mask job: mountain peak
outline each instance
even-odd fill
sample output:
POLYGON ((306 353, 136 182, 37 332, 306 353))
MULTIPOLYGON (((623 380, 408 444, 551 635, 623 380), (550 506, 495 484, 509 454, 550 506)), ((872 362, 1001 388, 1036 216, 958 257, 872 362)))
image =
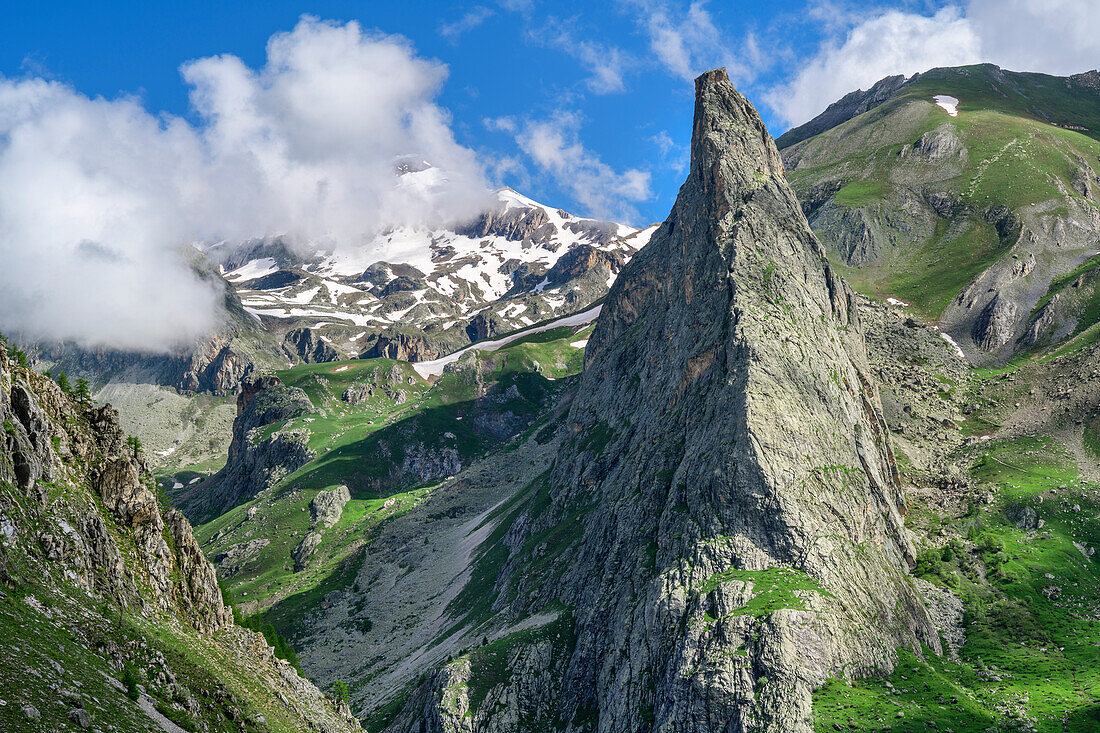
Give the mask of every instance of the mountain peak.
POLYGON ((707 186, 718 183, 713 177, 732 173, 734 177, 721 183, 736 183, 740 189, 762 175, 782 174, 782 162, 759 114, 753 106, 731 83, 724 67, 703 73, 695 80, 696 94, 691 150, 691 179, 700 179, 707 186), (715 167, 722 159, 730 162, 722 172, 715 167))
POLYGON ((785 179, 777 149, 754 108, 718 69, 698 78, 690 173, 668 218, 615 281, 587 346, 585 370, 567 418, 576 436, 563 443, 546 478, 549 506, 519 531, 526 540, 557 532, 582 507, 593 508, 574 544, 559 549, 565 574, 553 581, 527 570, 536 564, 523 550, 510 558, 498 587, 511 587, 517 616, 556 601, 574 609, 578 651, 564 677, 584 683, 570 693, 599 708, 601 728, 624 730, 650 710, 656 720, 707 721, 683 725, 685 731, 745 729, 753 719, 773 730, 811 731, 811 689, 847 667, 888 669, 894 648, 938 644, 921 602, 902 578, 914 555, 901 523, 905 504, 847 286, 832 272, 785 179), (793 604, 758 631, 744 609, 753 596, 752 585, 771 577, 797 578, 816 589, 809 605, 793 604), (702 687, 692 678, 711 639, 707 624, 720 617, 720 650, 748 649, 753 675, 786 682, 756 697, 751 677, 734 669, 716 670, 702 687), (647 619, 646 644, 638 644, 629 627, 607 619, 647 619), (802 657, 800 646, 824 650, 815 660, 802 657), (720 710, 710 706, 715 699, 731 701, 720 710))

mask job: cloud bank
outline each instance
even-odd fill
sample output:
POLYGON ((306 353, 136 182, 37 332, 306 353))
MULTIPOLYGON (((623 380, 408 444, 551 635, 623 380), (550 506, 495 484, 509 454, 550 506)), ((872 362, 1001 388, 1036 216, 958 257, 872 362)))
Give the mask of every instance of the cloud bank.
POLYGON ((910 75, 936 67, 990 62, 1014 70, 1066 75, 1095 68, 1100 58, 1100 4, 1093 0, 971 0, 963 6, 947 6, 930 15, 893 10, 854 17, 837 33, 825 40, 814 55, 803 63, 793 79, 765 94, 765 101, 790 125, 801 124, 850 91, 867 88, 886 75, 898 74, 910 75))
POLYGON ((447 71, 440 63, 419 58, 405 39, 366 31, 355 23, 335 24, 304 16, 294 30, 270 38, 265 67, 251 70, 237 56, 223 55, 188 62, 181 69, 199 123, 193 125, 178 117, 149 114, 137 98, 93 99, 62 83, 35 78, 0 80, 0 327, 31 339, 72 341, 84 346, 164 352, 189 345, 217 326, 219 291, 193 274, 176 253, 187 243, 283 234, 312 246, 364 247, 375 233, 395 226, 432 224, 466 218, 481 210, 489 198, 484 173, 472 152, 455 142, 447 113, 434 102, 447 71), (429 185, 401 185, 394 172, 394 159, 411 154, 424 157, 446 176, 429 185))

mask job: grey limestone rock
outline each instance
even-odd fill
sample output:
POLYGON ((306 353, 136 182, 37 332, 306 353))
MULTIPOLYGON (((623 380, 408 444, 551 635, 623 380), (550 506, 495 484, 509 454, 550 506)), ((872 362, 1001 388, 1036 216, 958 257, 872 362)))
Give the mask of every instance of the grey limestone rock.
MULTIPOLYGON (((835 275, 784 178, 779 153, 754 108, 718 69, 698 77, 690 172, 669 217, 614 283, 586 350, 584 375, 565 421, 571 431, 536 496, 511 525, 495 608, 509 618, 524 618, 558 603, 572 609, 574 644, 537 669, 494 684, 485 698, 517 703, 481 706, 458 724, 437 704, 420 716, 425 730, 513 730, 549 707, 560 720, 597 719, 600 730, 713 731, 812 731, 811 690, 829 676, 857 676, 891 669, 896 647, 939 649, 939 636, 906 572, 915 557, 902 525, 905 504, 877 394, 872 385, 851 290, 835 275)), ((513 653, 536 653, 537 641, 513 653)))

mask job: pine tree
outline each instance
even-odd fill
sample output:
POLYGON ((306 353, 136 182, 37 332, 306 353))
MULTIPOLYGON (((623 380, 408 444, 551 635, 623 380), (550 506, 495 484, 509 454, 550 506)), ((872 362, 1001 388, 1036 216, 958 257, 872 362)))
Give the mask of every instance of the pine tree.
POLYGON ((67 393, 71 392, 72 387, 65 372, 59 372, 57 378, 57 382, 59 386, 63 391, 67 393))
POLYGON ((86 406, 92 406, 92 400, 90 392, 89 382, 83 378, 78 378, 76 381, 76 387, 74 393, 73 393, 76 400, 86 406))
POLYGON ((125 443, 131 450, 135 458, 141 453, 143 452, 143 447, 140 440, 137 436, 131 435, 126 438, 125 443))

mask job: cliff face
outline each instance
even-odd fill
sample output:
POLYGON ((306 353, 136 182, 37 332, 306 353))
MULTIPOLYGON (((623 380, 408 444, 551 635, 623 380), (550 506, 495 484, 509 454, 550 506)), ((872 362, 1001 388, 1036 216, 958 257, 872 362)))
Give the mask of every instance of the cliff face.
POLYGON ((0 710, 0 728, 7 730, 48 730, 64 723, 83 728, 112 723, 124 730, 144 729, 153 723, 168 731, 169 718, 203 730, 353 730, 359 724, 337 713, 319 692, 284 661, 275 659, 263 638, 234 625, 232 613, 223 602, 214 568, 203 554, 187 520, 175 509, 163 509, 155 493, 157 487, 140 454, 126 440, 112 407, 93 408, 72 398, 46 377, 13 363, 0 343, 0 571, 0 631, 7 641, 0 655, 0 697, 11 702, 0 710), (27 683, 31 676, 47 676, 51 684, 27 683))
POLYGON ((756 112, 719 69, 698 78, 690 174, 669 217, 615 282, 587 348, 585 373, 567 418, 569 436, 525 507, 510 516, 494 607, 512 622, 564 607, 568 630, 500 652, 501 641, 449 664, 406 708, 433 730, 504 730, 557 719, 577 730, 811 731, 811 690, 828 676, 854 676, 892 668, 895 647, 940 646, 925 609, 905 574, 914 554, 901 525, 905 506, 877 395, 872 387, 851 292, 830 267, 785 180, 778 151, 756 112), (504 682, 486 682, 486 660, 494 654, 504 654, 511 670, 504 682), (489 692, 464 693, 464 683, 489 692))
MULTIPOLYGON (((173 509, 163 515, 154 492, 157 488, 139 456, 125 445, 116 410, 108 406, 87 410, 75 403, 50 380, 12 365, 5 354, 0 355, 0 416, 4 421, 6 449, 0 457, 0 479, 7 487, 4 502, 8 510, 21 505, 42 529, 37 537, 22 534, 13 522, 13 537, 30 542, 26 549, 32 558, 39 556, 36 540, 45 559, 63 564, 72 580, 82 589, 109 597, 120 606, 180 613, 199 631, 214 632, 232 620, 222 601, 213 568, 205 561, 185 519, 173 509), (58 486, 86 487, 58 497, 58 486), (120 543, 114 533, 116 525, 127 537, 120 543)), ((24 582, 15 560, 0 566, 7 582, 24 582)))
POLYGON ((303 390, 282 385, 277 377, 265 376, 243 382, 237 400, 237 417, 234 422, 226 466, 213 476, 189 489, 175 501, 193 520, 204 521, 217 516, 245 501, 308 462, 314 455, 308 445, 308 434, 294 430, 275 430, 266 435, 261 434, 264 427, 311 411, 315 408, 303 390))

